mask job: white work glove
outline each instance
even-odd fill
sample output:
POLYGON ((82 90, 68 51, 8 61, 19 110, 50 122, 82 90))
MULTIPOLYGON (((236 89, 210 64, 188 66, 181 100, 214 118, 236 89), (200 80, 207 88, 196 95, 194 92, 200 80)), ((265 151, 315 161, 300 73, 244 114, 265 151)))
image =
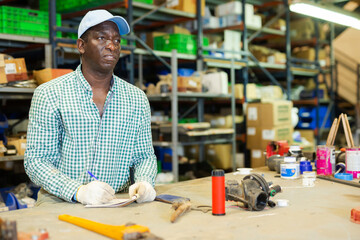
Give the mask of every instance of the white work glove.
POLYGON ((145 181, 141 181, 143 182, 138 182, 130 186, 129 191, 129 195, 131 199, 136 194, 138 195, 138 199, 136 201, 137 203, 148 202, 153 201, 154 200, 156 196, 156 192, 154 188, 153 188, 151 184, 145 181))
POLYGON ((106 203, 115 198, 115 191, 113 190, 111 186, 104 182, 98 181, 93 181, 85 185, 80 186, 77 192, 76 196, 76 200, 81 203, 85 205, 93 205, 106 203))

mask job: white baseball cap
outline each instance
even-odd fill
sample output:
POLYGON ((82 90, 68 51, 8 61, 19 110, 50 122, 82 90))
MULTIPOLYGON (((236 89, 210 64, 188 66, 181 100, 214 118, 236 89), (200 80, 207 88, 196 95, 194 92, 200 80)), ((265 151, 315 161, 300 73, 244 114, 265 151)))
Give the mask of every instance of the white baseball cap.
POLYGON ((99 10, 89 11, 83 18, 80 23, 78 30, 78 38, 80 38, 85 31, 94 26, 106 21, 110 21, 114 22, 118 26, 119 32, 120 35, 124 35, 129 33, 130 32, 130 28, 127 22, 123 17, 119 16, 114 16, 109 12, 106 10, 101 9, 99 10))

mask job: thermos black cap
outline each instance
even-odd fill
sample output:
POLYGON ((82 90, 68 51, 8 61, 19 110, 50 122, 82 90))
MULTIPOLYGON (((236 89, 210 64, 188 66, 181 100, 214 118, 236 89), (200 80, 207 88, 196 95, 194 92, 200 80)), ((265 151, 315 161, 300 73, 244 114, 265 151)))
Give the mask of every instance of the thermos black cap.
POLYGON ((213 169, 211 175, 214 176, 224 176, 224 170, 220 169, 215 169, 214 171, 213 169))

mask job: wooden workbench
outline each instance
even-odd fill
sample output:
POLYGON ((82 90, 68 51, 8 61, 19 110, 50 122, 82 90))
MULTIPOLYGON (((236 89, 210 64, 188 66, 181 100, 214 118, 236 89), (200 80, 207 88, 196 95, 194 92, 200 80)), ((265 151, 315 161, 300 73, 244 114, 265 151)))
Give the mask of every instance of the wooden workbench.
MULTIPOLYGON (((289 206, 270 208, 257 212, 251 212, 237 207, 231 202, 226 203, 226 216, 213 216, 211 212, 205 213, 198 211, 191 211, 180 217, 176 223, 170 223, 169 219, 171 211, 170 204, 155 202, 139 204, 135 203, 123 208, 94 209, 84 208, 81 204, 61 203, 27 209, 1 213, 0 217, 5 219, 16 220, 18 231, 32 231, 46 227, 52 240, 57 239, 108 239, 97 234, 57 219, 59 214, 68 214, 107 224, 120 225, 131 222, 149 227, 152 233, 166 239, 337 239, 360 239, 360 225, 350 221, 350 212, 352 208, 360 206, 360 189, 354 187, 317 179, 314 187, 303 187, 301 179, 293 180, 286 180, 275 177, 276 172, 270 172, 265 168, 260 168, 255 171, 264 174, 265 179, 279 185, 283 188, 283 192, 276 195, 273 199, 289 199, 289 206)), ((170 194, 189 197, 194 204, 204 204, 211 205, 211 178, 203 178, 190 181, 156 187, 158 194, 170 194)), ((225 179, 236 179, 240 181, 244 175, 227 174, 225 179)), ((118 196, 126 198, 127 194, 118 196)))

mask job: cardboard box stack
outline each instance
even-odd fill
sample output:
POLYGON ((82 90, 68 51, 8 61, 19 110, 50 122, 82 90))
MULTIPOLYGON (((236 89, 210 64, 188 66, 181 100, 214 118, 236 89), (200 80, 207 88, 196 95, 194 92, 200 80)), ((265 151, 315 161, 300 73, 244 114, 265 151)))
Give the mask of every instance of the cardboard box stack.
POLYGON ((278 101, 273 101, 258 103, 248 103, 246 114, 247 118, 247 139, 246 141, 247 147, 251 152, 251 167, 256 167, 265 166, 265 156, 263 153, 266 149, 267 144, 272 141, 285 140, 292 142, 292 138, 293 128, 291 124, 291 110, 293 105, 291 101, 280 100, 278 101))

